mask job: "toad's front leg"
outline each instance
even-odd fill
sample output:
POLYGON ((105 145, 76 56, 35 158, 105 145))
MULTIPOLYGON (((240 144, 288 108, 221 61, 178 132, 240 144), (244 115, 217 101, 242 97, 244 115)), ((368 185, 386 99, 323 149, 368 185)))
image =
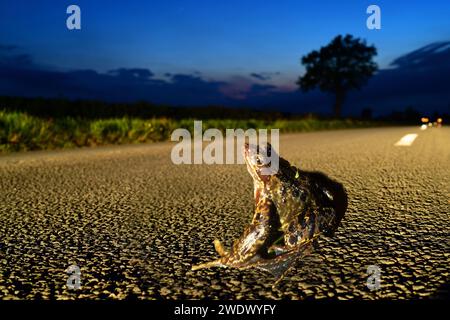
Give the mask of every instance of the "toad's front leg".
POLYGON ((204 268, 223 266, 239 268, 247 268, 260 261, 268 258, 268 247, 280 236, 279 225, 279 220, 274 203, 266 197, 259 198, 259 200, 251 223, 244 231, 240 238, 235 241, 229 253, 217 239, 214 243, 215 248, 221 257, 216 260, 198 265, 193 267, 192 270, 196 270, 204 268))

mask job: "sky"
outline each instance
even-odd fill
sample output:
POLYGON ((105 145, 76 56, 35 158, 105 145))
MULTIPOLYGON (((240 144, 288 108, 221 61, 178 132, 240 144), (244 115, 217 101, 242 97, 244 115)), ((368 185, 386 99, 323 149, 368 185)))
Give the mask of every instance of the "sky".
MULTIPOLYGON (((304 70, 300 63, 301 56, 328 43, 336 35, 349 33, 375 45, 379 51, 376 61, 382 69, 388 68, 390 63, 398 57, 430 44, 450 40, 450 0, 411 1, 270 1, 238 0, 216 1, 207 0, 127 1, 95 1, 91 0, 53 1, 44 0, 34 1, 15 0, 0 2, 0 47, 13 46, 16 54, 23 53, 30 57, 34 64, 50 70, 60 71, 91 70, 102 73, 121 68, 136 68, 149 69, 155 79, 165 79, 175 74, 196 75, 208 81, 226 81, 240 88, 250 88, 252 83, 277 86, 281 90, 291 90, 295 88, 295 81, 304 70), (67 30, 66 25, 66 7, 76 3, 81 9, 81 30, 67 30), (369 30, 366 26, 366 7, 376 3, 381 9, 381 30, 369 30)), ((228 91, 238 96, 231 85, 228 91)))

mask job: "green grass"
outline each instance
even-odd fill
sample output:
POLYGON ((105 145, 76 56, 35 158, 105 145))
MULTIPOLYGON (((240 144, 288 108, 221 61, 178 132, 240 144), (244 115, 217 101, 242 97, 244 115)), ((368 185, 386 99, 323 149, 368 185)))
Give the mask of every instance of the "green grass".
MULTIPOLYGON (((20 151, 67 148, 113 144, 126 144, 152 142, 169 140, 172 131, 178 128, 185 128, 193 132, 193 119, 176 120, 164 118, 142 119, 124 117, 120 118, 96 120, 88 120, 66 117, 68 118, 47 119, 31 116, 25 113, 4 111, 0 111, 0 153, 20 151)), ((217 128, 223 131, 228 128, 234 129, 239 128, 245 129, 252 128, 258 129, 263 128, 278 128, 282 132, 298 132, 333 129, 367 127, 375 126, 380 124, 373 122, 348 119, 340 120, 321 120, 314 118, 282 120, 269 121, 254 119, 239 120, 229 119, 209 119, 203 121, 203 130, 210 128, 217 128)))

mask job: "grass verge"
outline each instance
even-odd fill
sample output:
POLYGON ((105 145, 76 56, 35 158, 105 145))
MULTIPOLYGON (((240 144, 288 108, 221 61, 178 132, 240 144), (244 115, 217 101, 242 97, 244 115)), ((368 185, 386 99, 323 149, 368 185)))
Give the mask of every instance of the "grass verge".
MULTIPOLYGON (((162 141, 169 140, 172 131, 178 128, 185 128, 193 132, 193 119, 178 120, 166 118, 141 119, 135 118, 119 118, 95 120, 88 120, 70 117, 53 119, 45 119, 18 112, 0 111, 0 153, 20 151, 54 149, 113 144, 127 144, 162 141)), ((203 130, 210 128, 217 128, 223 131, 228 128, 233 129, 237 128, 246 129, 252 128, 261 129, 279 128, 281 132, 299 132, 334 129, 367 127, 380 126, 379 122, 364 121, 351 119, 335 120, 324 120, 312 118, 292 119, 269 121, 256 119, 213 119, 203 120, 203 130)))

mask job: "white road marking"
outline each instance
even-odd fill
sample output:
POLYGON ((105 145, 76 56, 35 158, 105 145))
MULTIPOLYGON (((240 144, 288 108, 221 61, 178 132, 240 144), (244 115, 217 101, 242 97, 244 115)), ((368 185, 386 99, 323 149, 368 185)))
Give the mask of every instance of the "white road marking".
POLYGON ((417 138, 418 134, 406 134, 406 135, 402 137, 399 141, 395 143, 395 146, 411 146, 415 139, 417 138))

